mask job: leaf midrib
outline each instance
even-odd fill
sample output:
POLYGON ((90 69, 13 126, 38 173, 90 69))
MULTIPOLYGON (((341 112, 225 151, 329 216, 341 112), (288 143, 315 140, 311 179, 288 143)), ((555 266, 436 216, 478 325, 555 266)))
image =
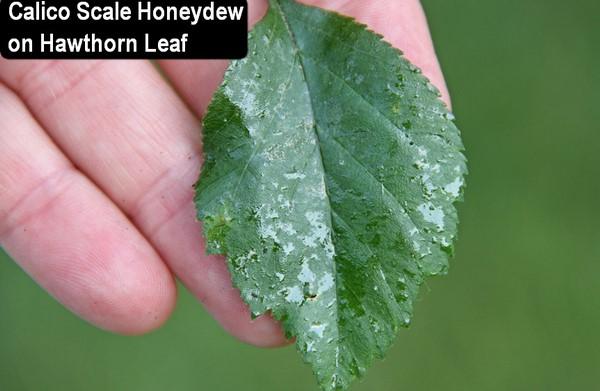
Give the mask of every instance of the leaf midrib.
MULTIPOLYGON (((315 114, 314 102, 310 90, 303 58, 295 36, 290 26, 285 13, 282 8, 279 0, 273 0, 271 4, 276 6, 278 12, 285 26, 291 41, 295 56, 299 59, 299 64, 302 74, 310 104, 311 114, 313 121, 313 131, 319 147, 319 160, 323 174, 323 180, 325 188, 328 210, 329 225, 331 230, 331 237, 332 245, 335 252, 336 246, 334 240, 333 215, 333 208, 331 204, 327 183, 325 176, 325 169, 323 156, 323 152, 321 147, 322 143, 317 128, 317 118, 315 114)), ((333 267, 336 295, 335 315, 336 321, 335 326, 337 333, 336 349, 335 358, 336 359, 333 380, 334 382, 333 387, 339 386, 336 382, 339 368, 340 340, 340 330, 339 326, 340 322, 339 313, 339 286, 337 270, 337 265, 335 259, 336 256, 334 251, 333 262, 333 267)))

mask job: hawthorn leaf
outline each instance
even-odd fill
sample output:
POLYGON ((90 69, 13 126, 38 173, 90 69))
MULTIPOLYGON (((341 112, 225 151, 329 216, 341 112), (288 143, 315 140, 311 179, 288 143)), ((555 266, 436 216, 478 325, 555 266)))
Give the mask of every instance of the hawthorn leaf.
POLYGON ((323 390, 345 390, 354 378, 361 377, 374 358, 382 358, 394 340, 398 328, 409 326, 418 290, 425 277, 446 273, 457 229, 457 214, 453 204, 461 197, 466 166, 460 134, 438 92, 412 63, 375 33, 350 18, 289 0, 271 0, 269 13, 250 33, 248 58, 232 62, 205 116, 203 129, 205 164, 195 190, 198 217, 203 223, 209 253, 226 255, 233 281, 255 317, 268 312, 281 322, 288 336, 296 338, 296 345, 306 362, 310 364, 323 390))

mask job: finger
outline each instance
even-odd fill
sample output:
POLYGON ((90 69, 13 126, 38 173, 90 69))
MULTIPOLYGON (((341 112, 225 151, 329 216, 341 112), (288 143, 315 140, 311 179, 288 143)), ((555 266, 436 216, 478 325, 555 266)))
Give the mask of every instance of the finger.
POLYGON ((70 164, 38 125, 15 95, 0 84, 0 200, 0 243, 33 278, 59 301, 81 317, 104 329, 126 334, 138 334, 156 328, 166 320, 174 306, 175 296, 175 285, 170 273, 154 250, 120 211, 88 180, 70 164))
MULTIPOLYGON (((378 0, 363 1, 351 0, 303 0, 304 3, 332 10, 350 16, 367 25, 373 30, 383 35, 387 41, 404 52, 405 56, 413 63, 421 68, 423 72, 440 91, 445 102, 450 105, 449 95, 435 52, 424 13, 419 0, 400 0, 396 1, 378 0)), ((224 61, 173 61, 166 60, 159 62, 165 73, 179 93, 197 115, 202 116, 211 99, 213 93, 220 84, 228 62, 224 61)), ((251 26, 257 22, 264 14, 267 8, 267 0, 249 1, 249 18, 251 26)))
POLYGON ((182 281, 205 305, 227 330, 242 340, 259 345, 278 345, 285 341, 279 327, 271 318, 263 317, 253 322, 237 291, 233 287, 223 258, 205 255, 199 223, 195 219, 192 186, 197 179, 200 169, 200 147, 199 126, 195 118, 150 63, 141 61, 121 61, 87 62, 64 61, 60 62, 0 62, 0 77, 19 93, 46 130, 75 164, 107 193, 132 220, 153 244, 163 258, 182 281))

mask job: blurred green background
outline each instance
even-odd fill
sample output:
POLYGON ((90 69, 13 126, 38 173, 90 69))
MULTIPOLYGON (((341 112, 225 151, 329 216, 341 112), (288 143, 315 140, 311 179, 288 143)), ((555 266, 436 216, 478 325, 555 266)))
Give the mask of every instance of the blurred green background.
MULTIPOLYGON (((412 328, 402 332, 387 359, 376 364, 353 390, 591 390, 600 388, 600 132, 600 2, 596 0, 426 0, 425 4, 441 61, 452 92, 455 109, 471 161, 466 202, 460 206, 462 224, 460 238, 450 276, 429 281, 422 293, 412 328)), ((4 255, 0 255, 0 390, 94 391, 99 390, 221 390, 225 391, 316 390, 314 378, 293 349, 261 350, 246 346, 227 336, 183 289, 176 314, 163 329, 142 338, 124 338, 99 331, 77 319, 53 301, 4 255)))

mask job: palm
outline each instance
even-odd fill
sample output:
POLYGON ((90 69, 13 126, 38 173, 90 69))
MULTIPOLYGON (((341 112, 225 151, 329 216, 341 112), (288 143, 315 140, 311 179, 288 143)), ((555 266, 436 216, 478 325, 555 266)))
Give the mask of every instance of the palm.
MULTIPOLYGON (((205 256, 200 226, 195 220, 192 185, 198 176, 201 163, 199 120, 221 78, 226 63, 222 61, 164 61, 159 64, 168 80, 149 62, 138 61, 20 62, 0 60, 0 239, 0 243, 35 280, 75 313, 102 328, 125 334, 141 333, 159 326, 172 311, 176 294, 174 275, 184 283, 228 331, 243 340, 260 346, 274 346, 286 342, 278 325, 266 316, 252 321, 236 290, 232 286, 222 257, 205 256)), ((444 83, 431 44, 425 20, 417 0, 389 1, 310 0, 306 2, 354 16, 385 36, 389 41, 400 48, 444 91, 444 83)), ((266 1, 250 1, 251 19, 256 20, 265 12, 266 1)))

